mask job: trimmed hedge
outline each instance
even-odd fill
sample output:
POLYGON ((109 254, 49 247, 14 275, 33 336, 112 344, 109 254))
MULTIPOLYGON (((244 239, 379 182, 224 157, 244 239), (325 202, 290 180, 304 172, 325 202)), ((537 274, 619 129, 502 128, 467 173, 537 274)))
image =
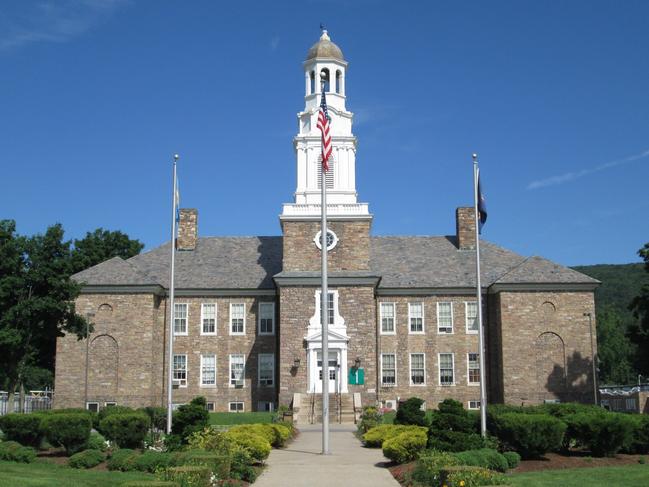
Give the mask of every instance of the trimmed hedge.
POLYGON ((521 457, 517 452, 511 451, 507 451, 502 453, 502 454, 505 458, 507 461, 509 468, 512 469, 516 468, 519 464, 521 459, 521 457))
POLYGON ((87 444, 89 438, 92 425, 92 420, 89 414, 76 413, 68 413, 52 414, 43 416, 41 427, 50 444, 63 446, 66 450, 67 454, 71 455, 84 449, 87 444))
POLYGON ((123 465, 127 468, 132 467, 136 470, 153 473, 159 468, 166 468, 175 464, 175 458, 172 454, 164 452, 148 451, 144 451, 141 455, 135 456, 134 460, 128 459, 123 465))
POLYGON ((486 448, 476 450, 470 450, 454 454, 461 465, 474 466, 482 467, 491 470, 502 472, 506 472, 509 467, 508 460, 501 454, 495 450, 486 448))
POLYGON ((104 454, 98 450, 88 449, 73 455, 69 458, 68 463, 69 467, 80 469, 84 468, 86 469, 91 468, 99 464, 104 461, 104 454))
POLYGON ((183 465, 196 465, 209 467, 211 472, 215 475, 218 480, 225 480, 230 478, 231 462, 231 456, 228 454, 220 454, 202 451, 198 450, 199 451, 189 451, 183 456, 183 465))
POLYGON ((38 448, 43 438, 43 434, 41 428, 41 417, 37 414, 32 414, 12 413, 0 417, 0 428, 4 435, 5 440, 16 441, 22 445, 31 446, 38 448))
POLYGON ((182 487, 179 483, 173 481, 155 480, 142 480, 138 481, 130 481, 120 484, 123 487, 182 487))
POLYGON ((145 413, 139 412, 132 412, 130 413, 118 413, 109 415, 100 422, 100 429, 103 433, 110 441, 114 441, 120 448, 137 448, 141 446, 143 441, 149 430, 150 424, 150 419, 145 413))
POLYGON ((211 472, 209 467, 196 465, 186 465, 182 466, 167 468, 162 475, 162 479, 165 480, 177 482, 181 487, 206 486, 212 485, 210 484, 211 472))
POLYGON ((479 433, 469 433, 460 431, 448 430, 435 430, 431 427, 429 431, 428 444, 428 448, 442 451, 459 452, 469 450, 475 450, 485 448, 492 448, 497 447, 498 441, 492 437, 483 438, 479 433))
POLYGON ((440 485, 440 470, 445 467, 459 465, 459 460, 453 454, 435 450, 424 450, 419 456, 412 474, 412 479, 423 485, 432 486, 440 485))
POLYGON ((567 434, 576 441, 590 450, 593 456, 612 456, 624 446, 633 440, 634 421, 628 416, 624 414, 601 411, 595 412, 585 412, 567 415, 562 419, 567 425, 568 430, 567 434))
POLYGON ((384 456, 398 463, 404 463, 415 459, 419 452, 426 448, 427 439, 426 428, 420 428, 416 430, 405 431, 393 437, 386 439, 383 443, 382 448, 384 456))
POLYGON ((271 444, 266 438, 257 434, 248 432, 237 432, 229 431, 224 434, 225 438, 231 441, 231 442, 247 451, 252 458, 254 460, 261 463, 269 456, 271 449, 271 444))
POLYGON ((363 434, 375 427, 381 424, 382 420, 382 415, 376 407, 368 406, 363 408, 363 409, 357 429, 359 434, 363 434))
POLYGON ((131 471, 136 469, 137 461, 141 454, 138 452, 131 449, 124 448, 115 451, 108 460, 107 464, 108 470, 131 471))
POLYGON ((560 420, 547 414, 504 413, 493 417, 492 426, 497 437, 506 445, 521 454, 522 458, 536 458, 549 451, 558 450, 561 446, 566 428, 566 424, 560 420))
POLYGON ((440 469, 440 484, 449 487, 475 487, 487 485, 501 484, 504 480, 504 476, 500 474, 484 468, 471 466, 451 466, 440 469))
POLYGON ((21 445, 14 441, 4 441, 0 443, 0 460, 19 462, 24 463, 32 463, 36 458, 36 450, 31 447, 21 445))
POLYGON ((246 425, 238 425, 231 428, 227 431, 237 435, 238 433, 252 435, 257 435, 262 437, 266 439, 272 446, 276 438, 276 435, 273 429, 267 424, 248 424, 246 425))
POLYGON ((649 415, 643 414, 638 414, 629 416, 633 423, 633 432, 629 441, 624 445, 623 450, 628 453, 643 454, 649 453, 649 415))
POLYGON ((362 436, 363 441, 366 447, 377 448, 381 447, 386 440, 408 431, 421 431, 426 432, 428 428, 412 425, 398 425, 384 424, 371 429, 362 436))
POLYGON ((413 397, 408 399, 403 403, 399 405, 394 421, 394 424, 424 426, 428 426, 428 423, 425 412, 421 408, 424 402, 421 398, 413 397))
POLYGON ((87 445, 88 449, 100 450, 100 451, 104 452, 107 450, 106 439, 99 433, 93 431, 90 435, 88 441, 87 445))

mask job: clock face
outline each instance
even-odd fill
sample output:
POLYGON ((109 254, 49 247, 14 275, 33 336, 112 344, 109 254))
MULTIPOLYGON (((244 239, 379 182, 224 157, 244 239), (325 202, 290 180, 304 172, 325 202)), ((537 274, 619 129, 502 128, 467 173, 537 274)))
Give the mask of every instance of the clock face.
MULTIPOLYGON (((336 246, 338 242, 338 238, 334 232, 330 230, 327 230, 326 239, 326 248, 328 251, 332 249, 336 246)), ((316 234, 314 241, 318 249, 322 249, 322 244, 321 231, 316 234)))

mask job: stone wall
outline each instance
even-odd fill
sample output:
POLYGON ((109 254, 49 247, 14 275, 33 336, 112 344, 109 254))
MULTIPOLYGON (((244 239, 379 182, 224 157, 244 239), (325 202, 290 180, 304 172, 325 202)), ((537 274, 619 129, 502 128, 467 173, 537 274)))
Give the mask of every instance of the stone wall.
POLYGON ((198 213, 197 209, 179 209, 179 215, 177 245, 177 250, 194 250, 197 244, 198 232, 198 213))
POLYGON ((472 207, 460 207, 456 209, 456 230, 457 244, 459 249, 464 250, 475 249, 476 245, 475 224, 475 209, 472 207))

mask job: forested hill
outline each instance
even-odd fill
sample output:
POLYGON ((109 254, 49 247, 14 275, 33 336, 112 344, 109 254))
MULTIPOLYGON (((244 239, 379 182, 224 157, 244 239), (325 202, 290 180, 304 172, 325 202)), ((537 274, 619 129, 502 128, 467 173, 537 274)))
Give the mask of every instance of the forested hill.
POLYGON ((573 269, 599 280, 602 284, 595 290, 596 304, 598 311, 608 306, 612 307, 624 317, 625 324, 633 317, 628 307, 634 297, 639 295, 642 285, 649 282, 649 273, 645 271, 643 263, 633 263, 631 264, 605 264, 573 267, 573 269))

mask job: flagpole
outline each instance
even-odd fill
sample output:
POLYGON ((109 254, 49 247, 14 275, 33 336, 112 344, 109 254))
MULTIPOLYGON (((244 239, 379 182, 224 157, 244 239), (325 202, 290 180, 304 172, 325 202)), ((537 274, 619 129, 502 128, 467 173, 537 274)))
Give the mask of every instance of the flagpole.
MULTIPOLYGON (((322 273, 321 293, 320 300, 321 305, 322 341, 322 455, 330 455, 329 442, 329 380, 328 337, 328 283, 327 260, 327 201, 325 164, 323 162, 320 169, 322 174, 321 183, 321 205, 322 209, 321 224, 321 233, 320 238, 321 242, 322 273)), ((324 73, 321 73, 321 93, 324 93, 325 85, 324 73)), ((324 146, 322 152, 324 158, 324 146)))
POLYGON ((481 277, 480 268, 480 242, 479 221, 480 217, 478 208, 479 204, 478 186, 479 176, 479 172, 477 154, 473 154, 474 192, 474 209, 475 227, 476 249, 476 289, 477 303, 478 325, 479 351, 480 381, 480 407, 481 429, 481 435, 486 438, 486 414, 487 408, 486 385, 485 354, 482 303, 481 277))
POLYGON ((177 205, 177 162, 179 155, 175 154, 173 158, 173 175, 172 198, 172 220, 171 243, 171 258, 170 275, 169 298, 169 330, 168 353, 168 369, 167 392, 167 434, 171 434, 172 418, 172 408, 173 404, 172 400, 173 378, 173 346, 174 324, 174 298, 175 284, 174 280, 175 276, 176 231, 177 205))

